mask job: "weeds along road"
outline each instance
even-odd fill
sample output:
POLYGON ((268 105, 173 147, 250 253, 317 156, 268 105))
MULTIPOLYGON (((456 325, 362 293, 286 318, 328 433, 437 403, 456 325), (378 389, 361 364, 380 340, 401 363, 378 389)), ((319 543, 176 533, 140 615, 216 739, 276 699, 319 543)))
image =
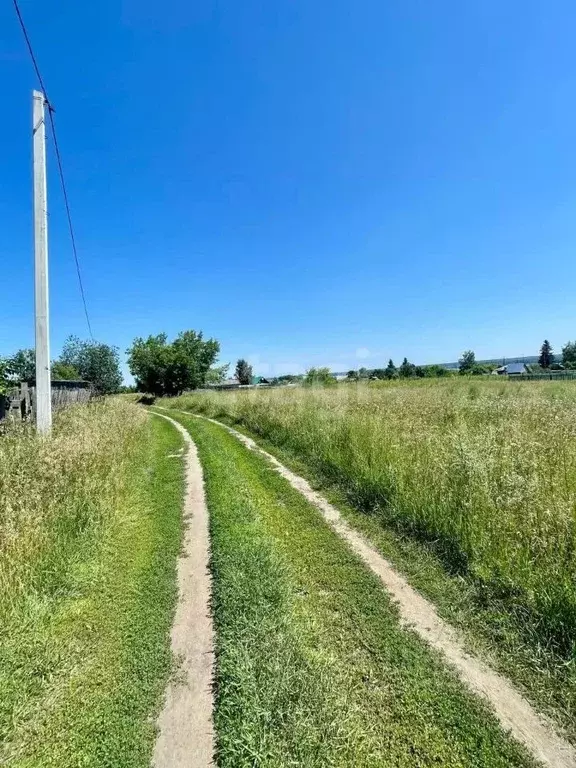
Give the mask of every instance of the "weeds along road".
MULTIPOLYGON (((555 735, 511 686, 482 664, 468 658, 459 647, 455 633, 439 620, 433 609, 389 568, 387 576, 378 570, 386 563, 340 520, 335 509, 315 498, 305 498, 306 484, 273 466, 265 455, 247 447, 221 425, 173 410, 169 413, 186 427, 195 443, 203 467, 210 525, 216 663, 214 724, 216 739, 216 761, 219 766, 514 766, 544 765, 576 766, 573 749, 555 735), (405 594, 399 607, 392 599, 393 592, 405 594), (486 698, 475 695, 471 689, 483 692, 486 698)), ((181 763, 165 762, 157 768, 171 768, 181 763)))
POLYGON ((182 539, 183 462, 172 457, 183 449, 182 437, 165 419, 152 419, 129 401, 113 398, 58 412, 51 438, 41 438, 24 424, 6 431, 0 443, 0 765, 20 768, 149 768, 156 734, 154 724, 172 666, 168 637, 177 597, 176 567, 182 539))

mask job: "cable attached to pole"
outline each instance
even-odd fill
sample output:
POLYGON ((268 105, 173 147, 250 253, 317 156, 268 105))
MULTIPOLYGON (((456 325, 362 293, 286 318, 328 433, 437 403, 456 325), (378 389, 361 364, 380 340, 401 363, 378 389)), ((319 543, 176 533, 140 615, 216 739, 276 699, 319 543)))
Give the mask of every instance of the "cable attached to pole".
POLYGON ((68 224, 69 231, 81 296, 85 315, 90 337, 94 341, 87 305, 80 266, 68 195, 54 119, 54 109, 48 98, 47 92, 30 40, 17 0, 13 0, 15 10, 32 62, 38 81, 43 93, 48 111, 52 137, 57 163, 68 224))

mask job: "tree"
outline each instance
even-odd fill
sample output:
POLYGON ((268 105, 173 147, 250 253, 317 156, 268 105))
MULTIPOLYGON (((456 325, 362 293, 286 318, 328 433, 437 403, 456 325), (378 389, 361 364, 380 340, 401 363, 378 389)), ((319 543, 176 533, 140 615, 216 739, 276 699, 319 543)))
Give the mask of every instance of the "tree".
POLYGON ((331 386, 336 384, 336 381, 331 374, 330 369, 326 367, 319 368, 311 367, 306 373, 303 383, 307 386, 331 386))
POLYGON ((396 378, 398 374, 397 371, 396 367, 394 364, 392 359, 390 359, 387 366, 385 370, 385 374, 386 378, 390 380, 391 379, 396 378))
POLYGON ((451 375, 449 370, 443 366, 438 364, 433 364, 424 367, 424 375, 427 377, 443 377, 451 375))
POLYGON ((552 348, 548 340, 545 339, 542 345, 538 362, 541 368, 548 369, 554 362, 554 357, 552 348))
POLYGON ((176 393, 172 383, 171 367, 173 355, 172 345, 168 344, 167 336, 164 332, 155 336, 150 335, 146 340, 139 337, 135 339, 132 345, 127 351, 129 370, 134 377, 138 391, 160 396, 176 393))
POLYGON ((568 342, 562 349, 562 363, 565 368, 571 368, 576 367, 576 342, 568 342))
POLYGON ((475 353, 471 350, 468 350, 463 353, 462 357, 459 361, 459 371, 461 375, 473 374, 476 367, 475 353))
POLYGON ((205 379, 205 384, 218 384, 224 381, 228 375, 230 364, 228 363, 220 366, 213 366, 207 371, 205 379))
POLYGON ((204 385, 208 371, 215 361, 220 350, 220 344, 213 339, 203 340, 203 332, 197 333, 193 329, 179 333, 172 345, 174 352, 174 362, 176 378, 177 391, 181 392, 187 389, 195 389, 204 385))
POLYGON ((371 378, 374 379, 381 380, 386 378, 386 369, 376 368, 371 371, 371 378))
MULTIPOLYGON (((35 349, 19 349, 12 357, 5 361, 7 373, 12 381, 27 381, 35 379, 35 349)), ((52 362, 51 367, 51 380, 74 379, 81 378, 77 369, 71 365, 57 360, 52 362)))
POLYGON ((355 370, 349 370, 347 373, 346 377, 348 381, 358 381, 359 376, 357 371, 355 370))
POLYGON ((57 360, 52 362, 51 371, 51 380, 76 380, 81 378, 77 369, 71 365, 57 360))
POLYGON ((251 384, 252 380, 252 368, 247 361, 243 359, 239 359, 236 364, 235 375, 241 385, 247 385, 251 384))
POLYGON ((91 383, 95 391, 99 394, 111 394, 118 391, 122 383, 118 348, 93 341, 83 341, 74 336, 70 336, 65 343, 58 362, 75 370, 80 378, 91 383))
POLYGON ((6 361, 8 374, 13 381, 26 381, 35 379, 35 350, 30 348, 18 350, 15 354, 6 361))
POLYGON ((204 340, 202 332, 182 331, 173 342, 169 343, 166 333, 162 333, 145 339, 138 337, 127 351, 129 369, 135 379, 138 391, 144 392, 158 396, 179 394, 188 389, 195 389, 205 384, 208 372, 216 360, 219 350, 219 344, 215 339, 204 340))
POLYGON ((405 357, 399 369, 398 368, 398 373, 401 378, 409 378, 415 375, 415 365, 409 362, 406 357, 405 357))
POLYGON ((9 380, 7 366, 7 361, 1 358, 0 359, 0 396, 5 394, 9 386, 9 380))

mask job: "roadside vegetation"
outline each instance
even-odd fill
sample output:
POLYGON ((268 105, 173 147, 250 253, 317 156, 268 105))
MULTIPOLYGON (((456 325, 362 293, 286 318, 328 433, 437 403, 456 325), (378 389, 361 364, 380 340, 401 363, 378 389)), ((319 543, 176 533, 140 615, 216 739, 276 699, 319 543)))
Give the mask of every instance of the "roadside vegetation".
MULTIPOLYGON (((122 378, 118 348, 94 341, 83 341, 71 335, 66 341, 59 357, 51 362, 51 379, 55 381, 65 379, 89 381, 95 393, 100 395, 116 393, 122 389, 122 378)), ((35 379, 35 350, 31 348, 19 350, 10 357, 0 359, 0 393, 5 388, 35 379)))
POLYGON ((335 388, 306 388, 194 394, 165 402, 171 406, 233 421, 295 457, 326 483, 335 485, 354 508, 368 514, 373 540, 378 531, 391 531, 407 542, 419 542, 470 597, 465 624, 474 625, 474 615, 494 644, 512 649, 521 669, 511 669, 510 657, 504 662, 514 678, 526 684, 541 702, 543 695, 549 705, 574 718, 576 711, 576 393, 571 383, 521 383, 457 378, 444 381, 339 386, 335 388))
POLYGON ((174 416, 190 430, 203 464, 211 525, 212 562, 216 635, 216 698, 217 764, 222 768, 360 766, 526 766, 534 764, 521 748, 503 733, 486 707, 464 687, 445 663, 410 631, 399 627, 397 611, 379 581, 325 522, 320 513, 272 469, 264 458, 248 450, 220 427, 174 411, 174 416))
POLYGON ((182 447, 181 438, 169 424, 149 417, 136 406, 121 398, 72 408, 58 413, 51 438, 39 438, 29 426, 7 428, 0 441, 0 764, 30 768, 93 766, 149 766, 154 736, 154 716, 161 703, 165 683, 170 671, 169 630, 176 597, 176 561, 181 541, 182 463, 167 456, 182 447))

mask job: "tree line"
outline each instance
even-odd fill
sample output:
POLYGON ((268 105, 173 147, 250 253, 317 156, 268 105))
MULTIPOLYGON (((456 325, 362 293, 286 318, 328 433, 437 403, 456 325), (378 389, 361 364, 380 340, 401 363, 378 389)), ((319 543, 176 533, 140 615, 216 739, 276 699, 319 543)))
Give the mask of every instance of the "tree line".
MULTIPOLYGON (((561 349, 561 354, 558 359, 554 353, 549 340, 545 339, 541 346, 536 364, 530 364, 526 366, 532 373, 536 373, 540 371, 561 370, 576 370, 576 342, 567 342, 561 349)), ((463 353, 462 357, 459 361, 459 373, 463 375, 479 375, 492 372, 498 366, 492 363, 487 363, 481 364, 476 361, 474 351, 468 350, 463 353)))
MULTIPOLYGON (((363 368, 348 371, 347 376, 348 380, 371 379, 383 379, 441 377, 459 374, 464 375, 482 375, 490 373, 499 366, 494 363, 477 363, 474 351, 465 350, 458 362, 458 370, 450 369, 444 366, 437 364, 422 366, 413 364, 405 357, 401 365, 397 368, 391 358, 388 362, 387 367, 371 369, 363 368)), ((560 356, 555 356, 549 340, 544 340, 539 352, 537 365, 530 366, 532 372, 552 370, 576 370, 576 342, 568 342, 562 347, 560 356)), ((325 379, 325 370, 331 375, 328 369, 311 369, 311 380, 325 379)))
MULTIPOLYGON (((71 335, 66 341, 59 357, 51 362, 51 377, 53 381, 64 380, 80 380, 90 382, 97 394, 108 394, 118 392, 123 384, 118 349, 109 345, 93 341, 84 341, 71 335)), ((34 349, 26 348, 19 350, 11 356, 0 358, 0 393, 10 387, 22 381, 33 382, 36 374, 34 349)))
MULTIPOLYGON (((129 369, 135 380, 135 390, 161 396, 177 395, 188 389, 195 389, 208 383, 220 381, 226 374, 228 366, 215 366, 220 349, 219 343, 214 339, 204 339, 202 332, 188 330, 180 333, 174 340, 169 341, 166 333, 136 339, 126 352, 129 369)), ((104 395, 118 393, 124 389, 118 348, 104 343, 82 340, 72 335, 65 343, 60 356, 51 363, 51 380, 80 380, 89 382, 97 394, 104 395)), ((0 393, 22 381, 35 381, 35 353, 33 349, 20 349, 11 356, 0 358, 0 393)))
POLYGON ((350 370, 347 374, 347 379, 352 380, 368 379, 381 380, 390 380, 400 378, 413 378, 442 377, 450 375, 450 370, 441 365, 435 364, 423 366, 413 364, 405 357, 398 368, 391 358, 385 368, 380 368, 368 369, 364 367, 357 370, 350 370))
POLYGON ((538 362, 539 367, 544 370, 559 370, 563 369, 572 370, 576 370, 576 342, 567 342, 561 349, 561 353, 560 360, 557 360, 550 343, 546 338, 541 347, 538 362))
MULTIPOLYGON (((219 342, 213 338, 205 339, 202 332, 187 330, 180 333, 170 342, 166 333, 136 338, 126 352, 129 369, 135 380, 135 390, 159 396, 173 396, 189 390, 223 381, 228 373, 229 365, 216 365, 220 347, 219 342)), ((74 335, 66 340, 60 356, 51 363, 52 380, 76 379, 90 382, 97 394, 112 394, 122 390, 122 377, 118 348, 100 342, 81 340, 74 335)), ((373 379, 384 380, 451 376, 457 373, 461 375, 479 375, 489 373, 497 366, 478 363, 473 350, 466 350, 460 359, 457 372, 439 364, 421 366, 413 364, 405 357, 398 368, 391 358, 385 368, 349 370, 347 380, 373 379)), ((0 358, 0 393, 19 381, 30 381, 35 379, 35 354, 33 349, 21 349, 9 357, 0 358)), ((558 360, 549 341, 544 340, 539 353, 537 367, 532 366, 533 370, 549 370, 576 369, 576 342, 567 342, 562 348, 558 360)), ((321 384, 331 385, 335 380, 328 368, 310 368, 304 376, 288 375, 277 377, 272 383, 283 384, 300 381, 305 385, 321 384)), ((235 369, 235 377, 243 386, 253 382, 252 366, 244 359, 238 359, 235 369)))

